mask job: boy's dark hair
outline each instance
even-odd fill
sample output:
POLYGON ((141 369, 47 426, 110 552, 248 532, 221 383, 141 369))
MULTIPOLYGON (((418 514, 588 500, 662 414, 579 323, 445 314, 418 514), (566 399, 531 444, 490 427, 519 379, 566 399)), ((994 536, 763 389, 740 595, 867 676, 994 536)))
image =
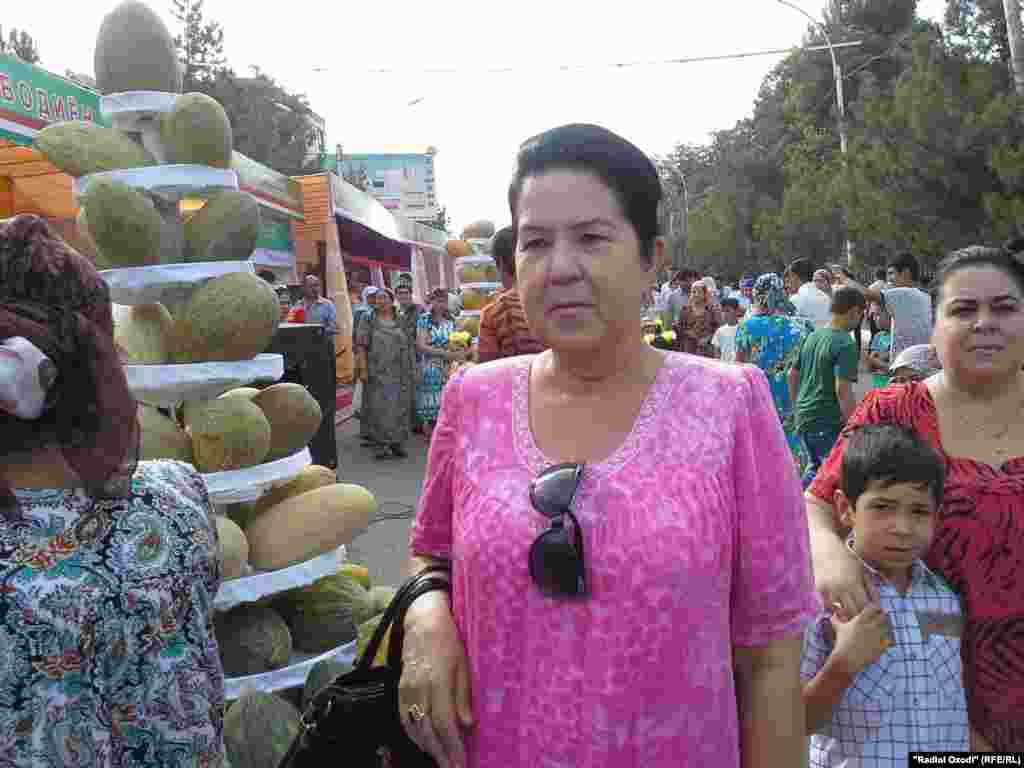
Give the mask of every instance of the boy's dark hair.
POLYGON ((912 281, 917 282, 920 278, 920 267, 919 263, 913 254, 909 252, 901 252, 889 261, 888 268, 895 269, 898 274, 905 270, 910 270, 912 281))
POLYGON ((501 229, 494 235, 491 244, 491 253, 501 273, 515 277, 516 273, 515 257, 516 245, 516 231, 511 225, 501 229))
POLYGON ((844 286, 833 291, 830 310, 833 315, 839 315, 844 314, 856 307, 866 308, 866 300, 864 296, 858 289, 848 286, 844 286))
POLYGON ((815 269, 812 263, 807 259, 797 259, 790 264, 787 270, 798 276, 804 283, 812 282, 815 269))
POLYGON ((730 308, 739 309, 740 305, 738 299, 732 297, 728 297, 721 300, 720 305, 724 308, 728 307, 730 308))
POLYGON ((663 196, 661 181, 656 166, 640 149, 625 139, 602 127, 589 124, 568 124, 549 130, 525 141, 519 149, 513 178, 509 187, 508 198, 514 226, 518 226, 519 198, 525 179, 552 171, 564 169, 587 172, 597 177, 611 190, 636 234, 640 244, 640 254, 647 266, 654 266, 655 242, 659 234, 658 210, 663 196))
POLYGON ((877 281, 885 281, 887 278, 887 269, 884 267, 880 267, 875 270, 875 277, 877 281))
POLYGON ((942 504, 946 471, 944 462, 937 452, 914 431, 895 424, 875 424, 859 427, 848 435, 843 452, 841 488, 852 506, 874 481, 885 487, 899 483, 909 483, 928 487, 937 507, 942 504))
POLYGON ((272 285, 276 284, 276 277, 273 271, 265 269, 257 271, 257 276, 266 282, 272 285))

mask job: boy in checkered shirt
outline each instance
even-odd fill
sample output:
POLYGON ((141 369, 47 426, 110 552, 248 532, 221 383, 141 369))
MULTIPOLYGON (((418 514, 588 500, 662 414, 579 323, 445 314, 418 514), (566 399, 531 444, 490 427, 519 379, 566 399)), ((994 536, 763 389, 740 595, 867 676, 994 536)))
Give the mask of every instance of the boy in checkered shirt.
POLYGON ((806 632, 801 670, 812 768, 883 766, 905 768, 910 751, 969 751, 970 736, 960 657, 960 639, 963 623, 960 601, 949 585, 922 562, 933 536, 942 500, 945 472, 943 460, 913 432, 894 425, 865 425, 849 436, 844 450, 841 487, 834 499, 842 524, 852 530, 846 544, 863 563, 879 599, 853 618, 825 612, 806 632))

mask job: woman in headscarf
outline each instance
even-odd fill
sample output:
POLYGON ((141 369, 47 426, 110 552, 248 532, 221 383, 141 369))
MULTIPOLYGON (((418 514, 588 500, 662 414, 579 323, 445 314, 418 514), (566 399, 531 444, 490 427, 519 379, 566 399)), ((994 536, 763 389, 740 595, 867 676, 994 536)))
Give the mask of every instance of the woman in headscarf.
POLYGON ((139 449, 137 409, 116 349, 108 288, 91 263, 50 232, 43 219, 21 215, 0 225, 0 649, 0 742, 7 765, 24 768, 46 765, 134 766, 219 765, 223 762, 224 679, 212 622, 212 603, 220 584, 216 528, 204 481, 192 466, 172 461, 136 462, 139 449))
POLYGON ((703 278, 692 284, 688 304, 681 311, 674 328, 678 351, 714 359, 715 353, 712 341, 715 332, 722 323, 721 317, 713 302, 712 294, 703 278))
POLYGON ((906 384, 923 381, 942 370, 942 364, 938 357, 934 346, 930 344, 913 345, 904 349, 891 364, 889 370, 891 377, 890 384, 906 384))
POLYGON ((790 367, 798 355, 802 342, 814 329, 810 321, 795 317, 795 309, 787 297, 783 279, 777 275, 769 273, 759 277, 753 286, 751 316, 739 324, 736 335, 736 362, 754 364, 764 371, 768 379, 774 402, 797 467, 802 474, 809 459, 793 425, 793 406, 788 389, 787 376, 790 367))
POLYGON ((355 331, 355 340, 364 389, 361 418, 367 425, 369 436, 377 447, 376 459, 403 458, 407 456, 405 445, 409 437, 416 367, 414 342, 406 333, 396 315, 393 295, 389 288, 377 290, 374 315, 364 315, 355 331))

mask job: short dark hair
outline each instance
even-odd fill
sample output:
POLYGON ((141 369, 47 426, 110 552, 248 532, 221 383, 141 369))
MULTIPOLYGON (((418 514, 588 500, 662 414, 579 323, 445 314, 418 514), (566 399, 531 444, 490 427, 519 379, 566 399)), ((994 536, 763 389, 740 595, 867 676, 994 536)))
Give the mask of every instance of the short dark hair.
POLYGON ((920 264, 914 255, 909 250, 898 254, 888 262, 888 269, 895 269, 898 274, 906 270, 910 271, 912 280, 916 282, 920 279, 920 264))
POLYGON ((940 303, 942 299, 942 291, 946 283, 953 274, 967 268, 990 267, 1004 272, 1014 283, 1019 290, 1024 294, 1024 265, 1018 256, 1004 248, 998 248, 983 246, 971 246, 952 253, 942 260, 938 266, 933 286, 936 302, 940 303))
POLYGON ((504 274, 515 276, 516 272, 515 258, 516 244, 516 231, 514 227, 510 226, 500 229, 493 237, 491 243, 491 253, 499 269, 504 274))
POLYGON ((739 309, 740 305, 738 299, 732 297, 728 297, 721 300, 720 306, 724 308, 728 307, 730 308, 739 309))
POLYGON ((411 293, 413 289, 412 283, 404 280, 400 280, 395 287, 395 292, 406 290, 411 293))
POLYGON ((833 291, 830 309, 831 313, 835 315, 839 315, 844 314, 856 307, 866 308, 866 301, 865 297, 861 291, 855 288, 848 286, 843 286, 833 291))
POLYGON ((276 282, 276 275, 270 270, 265 269, 257 271, 257 276, 273 286, 276 282))
POLYGON ((875 270, 875 277, 877 281, 885 281, 887 278, 887 269, 884 267, 880 267, 875 270))
POLYGON ((946 471, 944 462, 937 452, 914 431, 896 424, 883 423, 862 426, 849 433, 843 449, 841 487, 844 494, 853 506, 873 481, 886 486, 901 483, 909 483, 927 487, 938 507, 942 503, 946 471))
POLYGON ((600 126, 587 124, 570 124, 554 128, 529 139, 520 146, 508 196, 514 227, 518 228, 518 204, 523 184, 527 178, 554 170, 565 169, 589 172, 597 177, 611 190, 640 241, 640 254, 647 266, 654 265, 655 239, 659 236, 658 213, 663 194, 660 177, 654 163, 638 148, 627 140, 600 126))
POLYGON ((815 269, 812 263, 807 259, 797 259, 788 266, 787 271, 796 275, 804 282, 812 282, 815 269))

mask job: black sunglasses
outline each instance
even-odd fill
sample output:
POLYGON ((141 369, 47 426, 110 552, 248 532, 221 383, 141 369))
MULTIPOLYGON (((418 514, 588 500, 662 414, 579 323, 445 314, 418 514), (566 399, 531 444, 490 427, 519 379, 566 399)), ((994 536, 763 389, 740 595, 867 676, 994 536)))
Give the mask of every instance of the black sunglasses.
POLYGON ((530 500, 534 509, 550 519, 550 526, 532 544, 529 555, 529 571, 532 580, 543 593, 552 596, 581 597, 587 594, 585 575, 582 529, 571 508, 582 477, 584 464, 560 464, 548 468, 535 478, 530 485, 530 500), (564 521, 566 514, 571 519, 573 527, 571 538, 564 521))

